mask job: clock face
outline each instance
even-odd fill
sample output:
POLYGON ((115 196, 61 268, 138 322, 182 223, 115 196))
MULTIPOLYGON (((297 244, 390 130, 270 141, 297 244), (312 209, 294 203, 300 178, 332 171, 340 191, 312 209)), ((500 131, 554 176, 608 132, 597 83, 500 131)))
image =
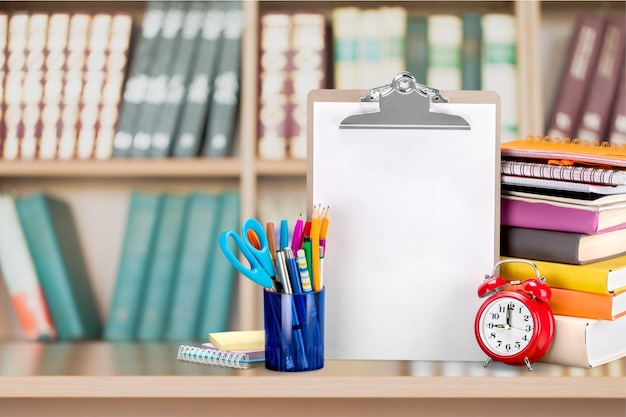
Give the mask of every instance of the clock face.
POLYGON ((531 342, 533 337, 535 324, 530 310, 523 302, 515 298, 503 297, 494 300, 485 307, 480 317, 478 332, 481 339, 484 345, 495 354, 503 357, 516 355, 523 351, 531 342))

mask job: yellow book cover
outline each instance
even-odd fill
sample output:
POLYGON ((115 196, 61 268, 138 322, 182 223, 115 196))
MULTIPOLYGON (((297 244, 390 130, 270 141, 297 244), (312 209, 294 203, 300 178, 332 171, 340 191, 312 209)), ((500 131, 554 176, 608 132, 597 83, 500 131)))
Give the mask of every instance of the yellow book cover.
MULTIPOLYGON (((626 286, 626 254, 601 261, 580 265, 534 260, 530 259, 537 267, 541 275, 546 277, 546 283, 551 287, 568 289, 603 294, 611 293, 620 288, 626 286)), ((507 280, 524 280, 536 277, 531 267, 522 263, 510 262, 500 265, 500 275, 507 280)), ((503 257, 500 259, 513 259, 507 257, 503 257)))
POLYGON ((222 351, 247 350, 261 350, 265 349, 265 330, 254 330, 252 331, 231 331, 210 333, 209 338, 210 342, 222 351))

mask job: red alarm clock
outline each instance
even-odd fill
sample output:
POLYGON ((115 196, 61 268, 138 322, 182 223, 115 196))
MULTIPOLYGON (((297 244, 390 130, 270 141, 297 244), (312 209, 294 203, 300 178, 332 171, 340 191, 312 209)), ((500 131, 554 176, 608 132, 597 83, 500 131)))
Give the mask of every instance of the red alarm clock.
POLYGON ((541 277, 535 263, 521 259, 507 259, 497 263, 491 273, 478 288, 478 296, 486 299, 479 308, 475 320, 475 334, 479 345, 489 358, 484 365, 485 367, 493 360, 512 365, 526 365, 529 371, 532 370, 531 364, 543 357, 551 346, 555 333, 555 322, 553 313, 548 303, 551 296, 551 290, 545 283, 545 278, 541 277), (527 280, 522 283, 515 281, 508 282, 502 278, 494 276, 500 265, 508 262, 519 262, 531 265, 535 269, 536 278, 527 280))

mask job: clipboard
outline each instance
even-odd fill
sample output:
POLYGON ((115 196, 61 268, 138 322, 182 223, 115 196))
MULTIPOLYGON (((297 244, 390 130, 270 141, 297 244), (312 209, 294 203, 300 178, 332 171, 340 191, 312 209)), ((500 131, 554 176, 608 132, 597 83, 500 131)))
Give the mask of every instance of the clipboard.
POLYGON ((500 101, 497 93, 481 91, 440 91, 417 83, 411 73, 397 74, 391 84, 369 90, 312 90, 308 96, 308 128, 307 201, 309 209, 316 204, 328 205, 332 213, 324 261, 324 284, 326 292, 325 355, 327 359, 480 361, 486 359, 474 337, 474 318, 480 304, 477 288, 499 259, 500 157, 500 101))

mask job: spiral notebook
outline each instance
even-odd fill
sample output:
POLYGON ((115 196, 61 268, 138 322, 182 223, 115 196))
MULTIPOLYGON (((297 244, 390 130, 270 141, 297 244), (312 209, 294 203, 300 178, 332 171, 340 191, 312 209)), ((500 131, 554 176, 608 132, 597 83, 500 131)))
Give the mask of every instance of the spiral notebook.
POLYGON ((626 145, 617 146, 608 144, 608 142, 604 142, 600 143, 574 139, 545 136, 527 136, 526 139, 502 143, 501 148, 502 157, 533 158, 549 160, 569 160, 575 163, 594 164, 618 167, 626 167, 626 145))
POLYGON ((177 360, 201 364, 242 369, 248 369, 257 366, 263 365, 265 360, 265 350, 258 350, 222 351, 210 343, 205 343, 200 346, 202 347, 184 345, 180 345, 178 351, 177 360))

